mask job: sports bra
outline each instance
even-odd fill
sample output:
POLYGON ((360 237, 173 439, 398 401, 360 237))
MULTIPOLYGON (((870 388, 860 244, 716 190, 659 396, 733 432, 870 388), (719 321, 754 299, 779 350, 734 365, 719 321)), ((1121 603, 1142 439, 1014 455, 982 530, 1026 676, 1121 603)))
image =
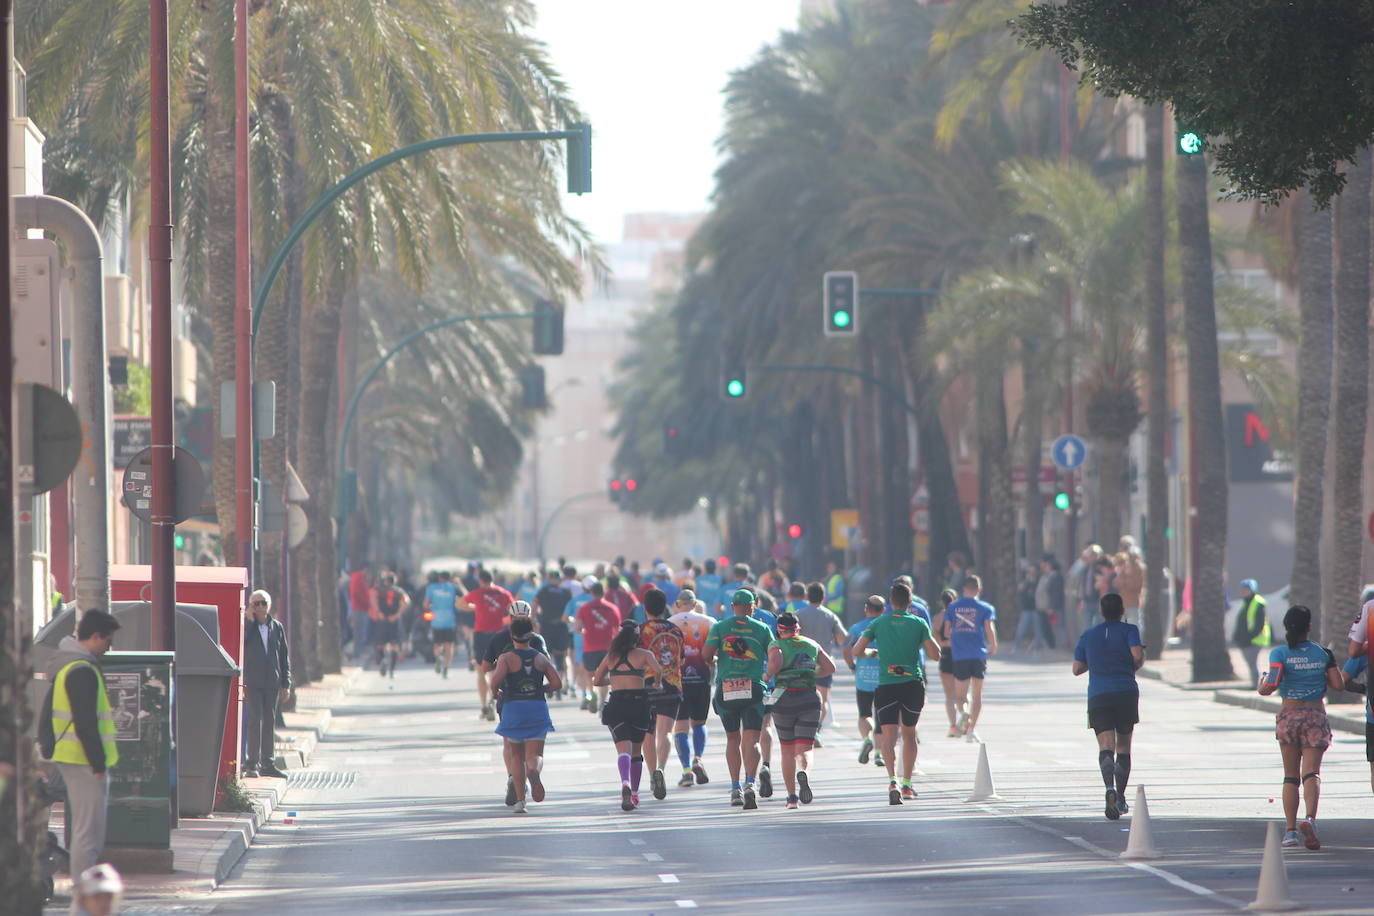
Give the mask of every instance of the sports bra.
POLYGON ((608 669, 608 674, 612 676, 620 676, 645 678, 647 668, 637 668, 629 665, 627 657, 622 656, 617 663, 608 669))

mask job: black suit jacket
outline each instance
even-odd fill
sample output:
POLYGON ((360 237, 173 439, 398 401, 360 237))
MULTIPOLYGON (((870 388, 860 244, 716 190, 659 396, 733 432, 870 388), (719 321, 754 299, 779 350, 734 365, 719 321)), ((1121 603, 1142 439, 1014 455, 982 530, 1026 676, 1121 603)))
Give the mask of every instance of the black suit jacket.
POLYGON ((288 689, 292 686, 289 656, 284 629, 280 622, 269 616, 267 623, 269 628, 268 644, 265 648, 258 623, 250 618, 245 621, 242 678, 245 688, 279 688, 288 689))

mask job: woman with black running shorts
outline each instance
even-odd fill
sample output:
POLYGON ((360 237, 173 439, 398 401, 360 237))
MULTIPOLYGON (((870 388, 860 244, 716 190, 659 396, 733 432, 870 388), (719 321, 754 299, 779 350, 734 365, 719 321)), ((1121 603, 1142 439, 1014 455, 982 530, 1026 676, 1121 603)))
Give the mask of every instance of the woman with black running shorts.
POLYGON ((621 782, 621 806, 624 811, 634 810, 638 804, 638 792, 643 770, 642 744, 652 727, 652 712, 646 680, 662 681, 662 672, 658 661, 650 651, 639 647, 641 631, 635 621, 624 621, 593 675, 593 687, 610 686, 611 692, 602 712, 602 721, 610 731, 618 753, 617 766, 621 782))

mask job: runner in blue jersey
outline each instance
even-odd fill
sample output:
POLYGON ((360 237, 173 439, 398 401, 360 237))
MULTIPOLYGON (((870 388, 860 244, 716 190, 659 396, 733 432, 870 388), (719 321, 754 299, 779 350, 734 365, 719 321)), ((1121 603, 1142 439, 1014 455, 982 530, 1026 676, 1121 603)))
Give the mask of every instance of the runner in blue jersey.
POLYGON ((433 575, 424 592, 424 608, 432 614, 431 625, 431 635, 435 653, 435 671, 447 679, 456 644, 458 623, 456 604, 458 597, 458 590, 448 571, 433 575))
POLYGON ((1365 732, 1366 758, 1370 765, 1371 775, 1371 789, 1374 790, 1374 710, 1371 706, 1371 697, 1367 682, 1361 683, 1356 679, 1368 670, 1368 660, 1365 655, 1348 659, 1343 669, 1344 688, 1348 691, 1366 694, 1366 719, 1365 732))
POLYGON ((1139 719, 1139 692, 1135 674, 1144 662, 1144 651, 1138 628, 1124 621, 1125 605, 1118 593, 1101 596, 1100 611, 1104 621, 1082 633, 1075 650, 1072 668, 1074 676, 1089 673, 1088 700, 1088 723, 1097 735, 1099 750, 1099 767, 1106 788, 1105 817, 1114 821, 1128 810, 1124 797, 1131 767, 1131 745, 1134 728, 1139 719))
POLYGON ((953 656, 952 672, 956 683, 956 706, 961 714, 957 725, 969 743, 979 743, 975 728, 981 712, 983 682, 986 674, 988 657, 997 652, 996 613, 994 606, 980 600, 981 580, 977 575, 966 575, 963 587, 963 597, 952 602, 946 609, 941 625, 953 656))
POLYGON ((707 605, 708 613, 719 620, 723 618, 729 614, 734 593, 742 588, 748 588, 748 583, 751 573, 750 567, 743 563, 737 563, 731 568, 732 581, 722 586, 716 606, 707 605))
MULTIPOLYGON (((884 615, 885 601, 880 595, 869 596, 864 605, 865 618, 857 622, 849 629, 847 639, 843 650, 844 658, 855 678, 855 689, 858 708, 858 731, 863 743, 858 758, 859 764, 866 764, 875 749, 873 738, 873 703, 879 677, 879 664, 876 646, 868 649, 861 655, 855 655, 854 646, 864 634, 874 619, 884 615)), ((877 767, 885 766, 880 749, 874 756, 877 767)))
POLYGON ((1258 692, 1266 696, 1278 691, 1283 701, 1276 718, 1276 737, 1279 742, 1284 771, 1282 796, 1287 829, 1282 842, 1285 847, 1303 845, 1312 850, 1320 849, 1316 821, 1320 792, 1320 767, 1325 751, 1332 741, 1332 734, 1324 704, 1326 689, 1342 689, 1343 680, 1330 651, 1309 640, 1312 612, 1304 606, 1292 606, 1284 616, 1286 643, 1271 650, 1269 671, 1259 685, 1258 692), (1298 823, 1297 814, 1300 786, 1307 816, 1298 823))
POLYGON ((704 603, 708 614, 714 614, 714 609, 719 605, 724 584, 722 577, 717 573, 717 562, 713 559, 706 559, 703 564, 704 573, 695 577, 695 592, 697 599, 704 603))

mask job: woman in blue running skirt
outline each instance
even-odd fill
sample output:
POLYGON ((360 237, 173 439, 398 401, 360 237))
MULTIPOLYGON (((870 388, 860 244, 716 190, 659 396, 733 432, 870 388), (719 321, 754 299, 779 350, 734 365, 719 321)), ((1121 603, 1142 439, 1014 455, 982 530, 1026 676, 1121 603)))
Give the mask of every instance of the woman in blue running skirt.
POLYGON ((526 814, 526 785, 528 780, 529 795, 536 802, 542 802, 545 796, 541 773, 543 748, 547 733, 554 730, 548 710, 547 693, 561 689, 562 680, 547 655, 529 647, 534 626, 530 616, 512 618, 509 631, 515 648, 499 656, 491 675, 492 691, 502 699, 500 722, 495 730, 508 744, 511 750, 505 756, 516 791, 515 814, 526 814))

